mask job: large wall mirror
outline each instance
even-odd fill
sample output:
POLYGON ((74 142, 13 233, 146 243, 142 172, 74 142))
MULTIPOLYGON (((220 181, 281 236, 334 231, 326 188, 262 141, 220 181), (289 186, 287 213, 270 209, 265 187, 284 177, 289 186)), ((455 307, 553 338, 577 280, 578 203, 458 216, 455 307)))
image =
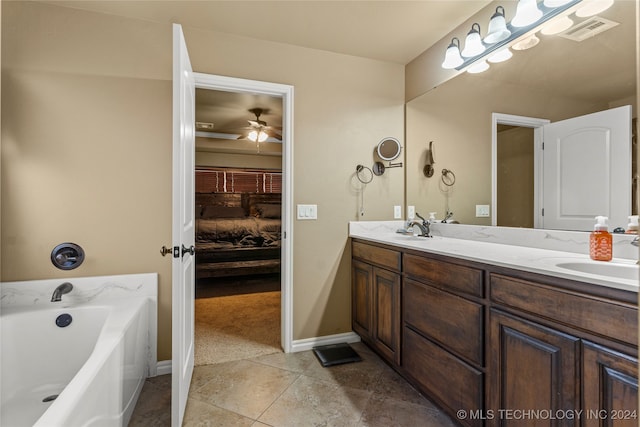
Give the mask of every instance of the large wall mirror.
MULTIPOLYGON (((492 65, 482 74, 463 73, 407 103, 406 108, 406 178, 407 205, 415 205, 418 212, 438 212, 437 217, 442 218, 448 210, 454 213, 453 218, 461 223, 484 225, 501 224, 492 219, 496 214, 492 208, 489 217, 476 217, 476 205, 491 205, 495 195, 492 189, 492 167, 499 172, 533 173, 534 165, 528 160, 534 147, 527 144, 502 151, 510 160, 492 161, 492 113, 544 119, 555 122, 631 104, 633 123, 637 127, 636 13, 633 1, 616 1, 612 7, 596 16, 618 23, 612 28, 578 42, 556 35, 545 36, 538 33, 540 43, 531 49, 515 52, 509 61, 492 65), (444 186, 436 176, 428 178, 422 173, 431 140, 435 150, 436 171, 445 168, 454 172, 457 178, 454 186, 444 186)), ((521 186, 500 185, 500 198, 513 206, 534 205, 521 186)), ((500 125, 498 131, 518 135, 515 139, 532 139, 532 132, 520 132, 512 126, 500 125)), ((524 222, 503 225, 522 227, 535 227, 533 216, 524 222)), ((627 177, 631 183, 637 174, 634 153, 632 173, 627 177)), ((585 175, 599 164, 584 164, 585 175)), ((629 155, 619 162, 631 162, 629 155)), ((586 18, 578 18, 575 22, 585 22, 586 18)), ((632 205, 638 206, 634 197, 632 205)))

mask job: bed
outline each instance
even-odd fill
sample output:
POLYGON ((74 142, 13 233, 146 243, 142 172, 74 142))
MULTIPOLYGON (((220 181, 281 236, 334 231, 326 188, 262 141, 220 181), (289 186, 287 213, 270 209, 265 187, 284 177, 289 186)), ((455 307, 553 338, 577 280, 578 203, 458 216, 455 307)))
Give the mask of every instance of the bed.
POLYGON ((203 278, 280 273, 281 234, 281 199, 280 194, 235 194, 213 193, 202 194, 196 193, 196 278, 203 278))

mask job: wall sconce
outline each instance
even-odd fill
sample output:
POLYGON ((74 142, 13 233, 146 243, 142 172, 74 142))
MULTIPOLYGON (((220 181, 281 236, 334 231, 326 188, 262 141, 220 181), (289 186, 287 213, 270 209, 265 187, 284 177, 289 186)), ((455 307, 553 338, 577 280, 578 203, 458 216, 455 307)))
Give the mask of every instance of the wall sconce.
MULTIPOLYGON (((519 0, 516 9, 516 14, 510 23, 506 23, 505 11, 502 6, 496 7, 495 12, 491 17, 488 28, 488 34, 481 40, 479 23, 474 23, 465 40, 465 46, 461 53, 459 39, 454 37, 447 48, 442 66, 445 69, 453 69, 460 70, 469 67, 468 71, 472 73, 482 72, 490 67, 486 60, 493 63, 505 61, 513 55, 508 49, 511 45, 515 50, 534 47, 539 40, 534 33, 543 24, 560 15, 582 2, 586 3, 575 14, 582 10, 589 12, 588 7, 602 6, 613 3, 613 0, 546 0, 539 4, 534 0, 519 0), (512 45, 514 41, 529 33, 532 37, 512 45)), ((553 23, 559 26, 567 25, 571 20, 567 18, 553 23)))

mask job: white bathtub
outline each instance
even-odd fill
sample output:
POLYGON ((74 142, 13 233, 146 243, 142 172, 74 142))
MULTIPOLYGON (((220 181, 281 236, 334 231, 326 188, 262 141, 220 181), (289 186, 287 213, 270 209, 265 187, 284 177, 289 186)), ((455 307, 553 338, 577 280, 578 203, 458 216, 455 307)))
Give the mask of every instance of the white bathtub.
POLYGON ((2 310, 0 318, 0 364, 1 368, 0 423, 3 427, 37 426, 41 427, 126 426, 146 377, 155 373, 155 347, 156 298, 148 294, 157 294, 157 275, 151 275, 155 282, 141 288, 145 274, 94 278, 79 278, 7 283, 2 283, 2 310), (69 294, 63 295, 61 302, 50 302, 52 290, 65 281, 71 282, 75 287, 69 294), (70 315, 73 321, 65 328, 55 324, 59 315, 70 315))

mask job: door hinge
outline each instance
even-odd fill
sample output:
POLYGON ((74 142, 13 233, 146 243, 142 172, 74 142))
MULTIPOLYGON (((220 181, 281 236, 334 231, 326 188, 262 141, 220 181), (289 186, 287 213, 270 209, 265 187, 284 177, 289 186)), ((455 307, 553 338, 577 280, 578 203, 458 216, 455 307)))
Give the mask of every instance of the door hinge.
POLYGON ((543 217, 544 215, 544 208, 542 208, 542 213, 541 213, 543 217))
POLYGON ((542 144, 541 147, 542 145, 542 150, 544 150, 544 142, 542 142, 542 144))
POLYGON ((180 253, 180 247, 176 246, 174 246, 173 249, 173 257, 176 258, 180 258, 181 254, 180 253))

